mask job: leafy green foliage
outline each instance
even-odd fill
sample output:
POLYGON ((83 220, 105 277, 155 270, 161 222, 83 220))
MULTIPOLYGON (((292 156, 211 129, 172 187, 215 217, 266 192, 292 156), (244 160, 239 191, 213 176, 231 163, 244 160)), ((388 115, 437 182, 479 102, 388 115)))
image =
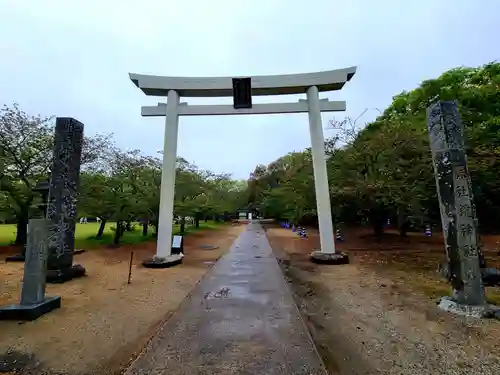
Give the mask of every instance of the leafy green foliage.
MULTIPOLYGON (((30 116, 20 109, 16 103, 11 107, 5 106, 0 111, 0 145, 2 165, 0 171, 0 207, 5 220, 15 220, 18 225, 16 244, 23 244, 26 240, 26 224, 35 207, 34 202, 36 198, 33 189, 39 182, 46 179, 51 167, 53 147, 54 124, 52 117, 30 116)), ((103 156, 110 144, 110 135, 99 135, 92 137, 85 137, 83 142, 82 159, 82 169, 98 169, 103 156)))
MULTIPOLYGON (((480 222, 484 229, 495 222, 486 219, 500 216, 500 89, 500 63, 491 63, 477 68, 457 68, 446 72, 436 79, 424 81, 418 88, 395 96, 392 103, 376 120, 359 130, 355 121, 349 118, 332 124, 337 134, 325 142, 333 215, 336 222, 358 223, 369 220, 377 230, 389 217, 396 219, 400 224, 409 216, 416 216, 429 220, 438 221, 438 206, 426 124, 426 107, 438 100, 457 100, 466 132, 470 169, 476 196, 476 201, 480 222)), ((314 184, 310 149, 303 152, 287 154, 267 166, 258 165, 248 181, 248 201, 250 205, 258 205, 265 215, 300 222, 306 221, 315 216, 314 184)))

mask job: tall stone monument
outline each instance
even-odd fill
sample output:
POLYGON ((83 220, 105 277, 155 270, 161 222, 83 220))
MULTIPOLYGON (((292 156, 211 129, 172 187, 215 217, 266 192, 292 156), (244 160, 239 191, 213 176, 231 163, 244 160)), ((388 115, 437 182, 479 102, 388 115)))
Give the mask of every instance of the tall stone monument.
POLYGON ((60 297, 45 297, 45 291, 48 250, 47 227, 48 223, 46 219, 31 219, 29 222, 29 229, 27 243, 26 258, 24 268, 24 275, 21 296, 21 300, 19 305, 13 305, 0 308, 0 319, 5 320, 34 320, 46 313, 61 306, 61 301, 60 297))
POLYGON ((75 277, 79 277, 85 275, 85 269, 79 265, 73 265, 73 258, 75 234, 77 193, 83 140, 83 124, 72 118, 56 118, 53 156, 46 217, 49 222, 48 229, 48 245, 49 249, 47 282, 64 282, 75 277))
POLYGON ((448 276, 453 288, 453 296, 442 300, 440 304, 441 308, 465 314, 476 315, 478 307, 486 305, 486 300, 480 265, 480 253, 476 214, 464 143, 463 126, 459 115, 457 103, 453 101, 440 101, 427 108, 427 121, 438 195, 442 225, 448 262, 448 276))

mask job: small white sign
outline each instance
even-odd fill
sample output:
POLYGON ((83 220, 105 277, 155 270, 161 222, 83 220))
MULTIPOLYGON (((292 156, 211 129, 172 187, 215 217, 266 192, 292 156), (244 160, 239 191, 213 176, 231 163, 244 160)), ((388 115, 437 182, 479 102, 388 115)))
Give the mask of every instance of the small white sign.
POLYGON ((172 248, 181 248, 182 238, 182 236, 178 235, 174 235, 173 237, 172 244, 172 248))

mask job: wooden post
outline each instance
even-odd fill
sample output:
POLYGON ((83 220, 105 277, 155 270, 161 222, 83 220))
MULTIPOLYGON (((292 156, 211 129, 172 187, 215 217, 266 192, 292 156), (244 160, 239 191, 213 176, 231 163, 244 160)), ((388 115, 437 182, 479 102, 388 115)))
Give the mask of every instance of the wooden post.
POLYGON ((129 268, 128 277, 128 282, 126 283, 130 284, 131 282, 131 275, 132 269, 133 257, 134 253, 135 252, 131 251, 130 256, 129 268))

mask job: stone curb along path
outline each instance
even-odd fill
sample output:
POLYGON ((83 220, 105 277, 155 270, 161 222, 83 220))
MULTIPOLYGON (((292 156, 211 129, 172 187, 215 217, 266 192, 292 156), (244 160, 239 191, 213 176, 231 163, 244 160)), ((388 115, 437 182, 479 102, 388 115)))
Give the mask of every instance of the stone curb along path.
POLYGON ((125 373, 126 375, 165 374, 173 375, 208 374, 268 374, 327 375, 326 370, 302 319, 262 228, 258 223, 250 223, 233 244, 229 252, 219 261, 151 341, 143 352, 125 373))

